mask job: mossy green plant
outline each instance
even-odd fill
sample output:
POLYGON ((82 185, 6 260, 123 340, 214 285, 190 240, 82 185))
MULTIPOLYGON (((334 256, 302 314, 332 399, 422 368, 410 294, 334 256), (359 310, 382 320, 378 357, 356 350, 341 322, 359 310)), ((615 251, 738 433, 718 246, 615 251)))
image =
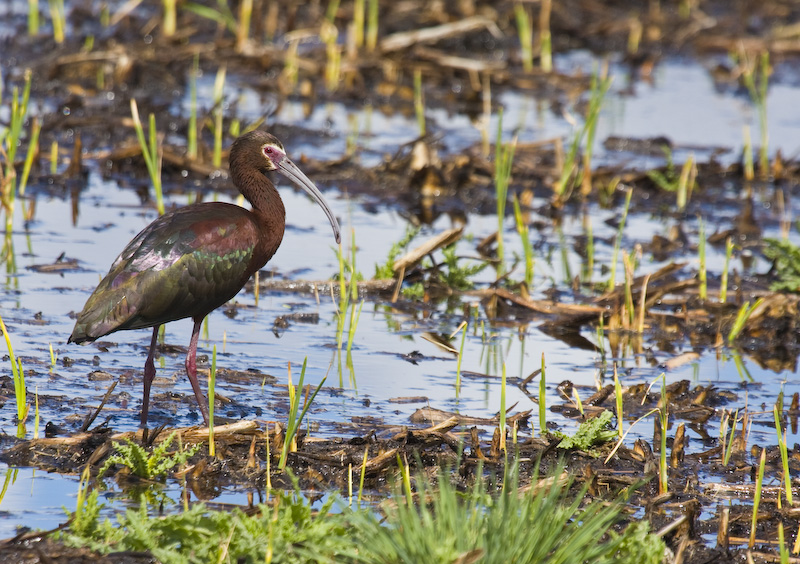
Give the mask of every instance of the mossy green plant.
POLYGON ((613 416, 612 411, 606 410, 597 416, 589 419, 581 423, 575 434, 571 436, 558 432, 551 432, 554 436, 563 438, 556 447, 567 450, 574 449, 586 452, 595 457, 600 456, 599 451, 593 447, 612 441, 617 435, 617 431, 611 427, 611 423, 613 416))
POLYGON ((162 479, 172 468, 186 463, 200 448, 198 444, 183 448, 171 453, 169 451, 171 445, 177 436, 176 430, 154 448, 151 454, 146 449, 128 438, 124 443, 114 443, 114 447, 117 452, 109 457, 98 472, 98 479, 102 478, 111 467, 117 464, 127 467, 133 475, 143 479, 151 480, 162 479))

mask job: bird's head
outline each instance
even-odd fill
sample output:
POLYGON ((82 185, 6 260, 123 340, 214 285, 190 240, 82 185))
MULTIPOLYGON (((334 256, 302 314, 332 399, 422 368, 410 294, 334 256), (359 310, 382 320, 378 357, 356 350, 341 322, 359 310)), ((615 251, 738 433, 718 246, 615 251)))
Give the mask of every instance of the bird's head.
POLYGON ((229 158, 231 175, 235 183, 243 193, 248 190, 249 182, 246 178, 248 172, 252 172, 254 168, 263 173, 274 171, 279 172, 308 193, 324 210, 332 226, 337 243, 340 242, 340 229, 337 221, 332 211, 313 182, 298 168, 286 154, 283 144, 277 138, 263 130, 254 130, 239 137, 232 145, 229 158))
POLYGON ((278 139, 272 138, 272 139, 262 144, 260 150, 265 162, 265 169, 269 171, 276 170, 280 170, 283 163, 287 158, 284 147, 278 139))

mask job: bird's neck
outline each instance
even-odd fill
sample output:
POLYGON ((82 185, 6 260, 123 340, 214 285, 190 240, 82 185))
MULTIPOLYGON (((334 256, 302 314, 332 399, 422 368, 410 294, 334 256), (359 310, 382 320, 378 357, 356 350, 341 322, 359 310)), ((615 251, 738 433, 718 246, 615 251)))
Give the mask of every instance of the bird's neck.
POLYGON ((267 255, 267 260, 274 254, 282 239, 285 227, 285 207, 275 186, 264 174, 256 170, 235 174, 232 179, 239 190, 252 206, 254 215, 258 218, 257 224, 262 231, 261 244, 266 247, 260 251, 267 255))

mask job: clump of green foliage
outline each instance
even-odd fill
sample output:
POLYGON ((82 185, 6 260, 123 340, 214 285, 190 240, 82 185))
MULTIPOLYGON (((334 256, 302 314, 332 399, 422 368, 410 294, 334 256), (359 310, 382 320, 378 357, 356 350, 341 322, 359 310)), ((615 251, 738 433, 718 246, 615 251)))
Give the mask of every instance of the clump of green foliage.
POLYGON ((406 249, 412 240, 416 237, 421 228, 408 225, 403 237, 392 245, 387 255, 387 259, 384 264, 375 266, 375 279, 392 279, 394 275, 393 265, 402 252, 406 249))
POLYGON ((97 492, 79 496, 79 506, 69 528, 58 535, 67 544, 91 548, 102 553, 125 551, 148 552, 164 564, 185 564, 197 562, 297 562, 380 563, 425 562, 434 564, 466 561, 490 564, 512 562, 560 564, 572 562, 657 564, 663 556, 664 542, 649 533, 647 522, 635 522, 618 532, 622 503, 585 502, 586 490, 570 493, 571 480, 550 479, 525 491, 520 488, 516 465, 509 467, 499 489, 480 480, 468 493, 459 492, 450 484, 448 471, 440 472, 436 488, 424 477, 417 478, 415 494, 406 483, 405 493, 397 492, 394 504, 386 504, 384 519, 372 508, 350 509, 333 494, 320 506, 313 507, 301 494, 296 479, 292 491, 274 493, 274 498, 251 515, 235 509, 216 512, 199 503, 181 513, 150 518, 145 502, 101 523, 97 492), (337 502, 341 510, 332 511, 337 502))
POLYGON ((61 540, 70 545, 87 547, 102 553, 122 551, 148 552, 165 564, 182 564, 208 562, 334 562, 340 556, 346 561, 354 561, 356 552, 346 532, 344 517, 330 512, 336 498, 332 496, 322 507, 314 508, 296 490, 288 492, 278 492, 272 506, 262 505, 258 513, 251 516, 238 509, 213 512, 202 503, 194 505, 186 511, 157 518, 150 517, 145 503, 141 503, 138 509, 130 509, 116 516, 113 522, 107 518, 101 522, 98 515, 102 506, 97 503, 97 489, 87 497, 80 522, 73 521, 69 530, 61 534, 61 540))
POLYGON ((436 271, 438 282, 450 288, 461 291, 472 289, 473 285, 472 277, 479 273, 488 266, 489 262, 483 262, 473 265, 465 266, 459 265, 459 258, 456 254, 455 243, 442 249, 444 261, 436 271))
POLYGON ((498 493, 491 493, 485 483, 479 483, 466 493, 460 493, 450 484, 448 472, 441 473, 435 490, 427 480, 418 478, 416 494, 406 490, 405 499, 399 498, 388 510, 384 526, 380 526, 372 513, 360 512, 352 516, 351 521, 355 526, 356 544, 362 548, 364 562, 425 562, 446 563, 470 561, 489 564, 515 562, 561 564, 580 562, 607 563, 656 563, 662 560, 664 545, 660 539, 647 534, 647 524, 635 523, 618 535, 611 528, 619 522, 621 503, 590 503, 584 506, 585 488, 576 495, 570 492, 571 478, 564 482, 554 479, 524 492, 520 490, 517 466, 510 466, 498 493), (423 506, 412 502, 412 496, 430 501, 423 506), (640 539, 642 543, 631 542, 630 537, 640 539))
POLYGON ((102 477, 113 465, 119 464, 129 468, 132 474, 143 479, 152 480, 165 476, 167 472, 175 466, 183 464, 199 450, 200 445, 193 445, 187 448, 179 448, 176 452, 168 454, 169 448, 177 435, 176 430, 149 453, 140 445, 129 439, 124 443, 114 443, 117 453, 109 457, 99 471, 98 478, 102 477))
POLYGON ((786 240, 782 240, 765 238, 763 253, 765 257, 773 262, 773 272, 775 279, 771 282, 770 287, 771 291, 800 292, 800 247, 797 246, 786 240))
POLYGON ((572 437, 559 432, 553 432, 554 435, 563 439, 557 446, 562 449, 575 449, 580 450, 599 457, 599 453, 591 447, 611 441, 617 436, 617 431, 611 427, 612 411, 606 410, 599 415, 582 422, 576 432, 572 437))

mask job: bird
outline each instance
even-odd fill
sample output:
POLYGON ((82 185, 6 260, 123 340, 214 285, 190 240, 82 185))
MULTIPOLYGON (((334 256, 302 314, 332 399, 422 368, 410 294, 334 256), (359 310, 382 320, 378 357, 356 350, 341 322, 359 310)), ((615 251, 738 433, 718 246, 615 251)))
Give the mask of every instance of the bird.
POLYGON ((288 157, 282 143, 266 130, 257 129, 239 136, 232 144, 229 155, 229 177, 250 205, 251 209, 223 202, 194 203, 161 215, 132 239, 113 263, 78 315, 68 343, 85 344, 117 331, 152 328, 152 337, 144 369, 144 385, 140 427, 147 428, 150 389, 156 373, 154 362, 159 329, 163 324, 187 318, 193 319, 192 335, 185 361, 185 369, 206 426, 209 422, 207 402, 199 386, 196 371, 196 351, 202 322, 208 314, 234 297, 255 272, 265 266, 280 246, 285 232, 285 208, 277 189, 266 173, 276 170, 301 188, 322 208, 330 223, 337 243, 342 239, 338 221, 317 187, 288 157))

